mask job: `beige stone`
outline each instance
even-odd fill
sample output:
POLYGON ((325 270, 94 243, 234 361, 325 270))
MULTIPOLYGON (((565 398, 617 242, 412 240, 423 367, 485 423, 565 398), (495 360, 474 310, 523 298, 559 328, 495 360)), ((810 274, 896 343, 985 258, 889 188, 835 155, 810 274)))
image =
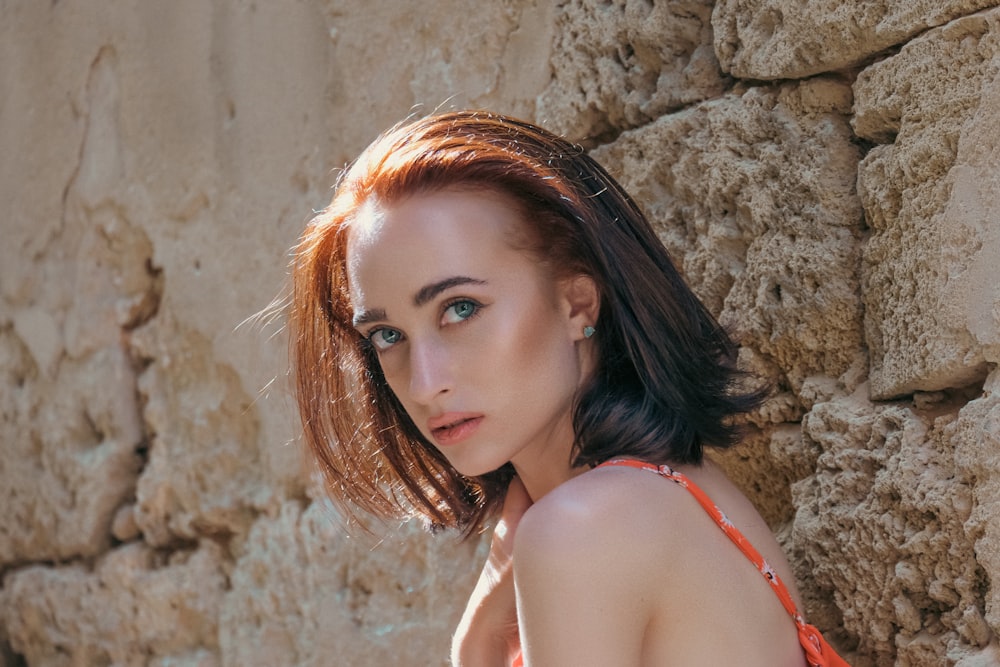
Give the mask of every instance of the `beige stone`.
POLYGON ((797 78, 853 67, 895 45, 902 43, 928 29, 953 19, 997 4, 996 0, 886 0, 858 2, 842 2, 838 0, 719 0, 715 5, 712 17, 715 48, 724 70, 738 77, 763 80, 797 78))
POLYGON ((55 380, 42 378, 20 338, 11 330, 0 329, 0 356, 6 390, 0 393, 0 438, 5 452, 0 459, 0 506, 0 563, 7 564, 40 559, 53 560, 96 555, 110 546, 112 518, 116 509, 134 493, 136 476, 141 463, 136 451, 143 438, 135 392, 135 375, 125 351, 112 343, 87 355, 83 360, 63 359, 55 380))
POLYGON ((859 655, 872 657, 877 664, 952 664, 949 655, 971 654, 987 646, 993 635, 984 621, 984 591, 989 583, 977 562, 973 543, 963 527, 972 511, 974 492, 971 482, 960 475, 953 454, 952 432, 964 397, 951 397, 922 412, 907 404, 873 404, 866 399, 867 389, 861 386, 854 394, 816 405, 802 422, 805 441, 820 450, 814 474, 793 485, 792 498, 797 509, 792 532, 792 548, 800 577, 815 584, 807 589, 807 609, 814 621, 845 648, 858 641, 859 655), (816 594, 826 588, 832 598, 816 594))
POLYGON ((412 523, 393 528, 392 534, 376 539, 346 534, 330 505, 317 500, 303 510, 298 502, 286 503, 275 517, 257 521, 231 575, 232 590, 226 595, 220 622, 220 640, 224 665, 250 667, 289 664, 318 667, 330 664, 424 666, 448 664, 450 638, 485 557, 486 543, 478 540, 459 543, 456 535, 430 535, 412 523))
POLYGON ((712 2, 708 0, 670 0, 653 3, 642 0, 619 0, 597 3, 584 0, 558 3, 555 21, 555 42, 551 59, 552 81, 538 99, 537 118, 548 128, 591 146, 623 130, 645 124, 670 111, 721 94, 729 82, 720 71, 713 52, 710 19, 712 2))
POLYGON ((978 651, 974 651, 964 655, 955 662, 955 667, 990 667, 993 665, 1000 664, 1000 645, 995 641, 987 647, 978 651))
POLYGON ((257 446, 260 441, 253 399, 244 393, 238 378, 231 369, 211 361, 208 344, 195 333, 171 326, 171 318, 162 316, 136 335, 136 351, 145 359, 157 359, 142 374, 138 387, 143 400, 149 448, 148 462, 137 483, 135 519, 147 542, 156 546, 167 546, 176 540, 194 540, 200 535, 228 535, 246 532, 256 511, 276 501, 266 482, 267 472, 257 446))
POLYGON ((333 140, 330 155, 323 156, 336 168, 353 159, 378 133, 412 113, 423 115, 437 109, 474 107, 527 118, 535 117, 535 99, 550 79, 554 3, 544 0, 520 0, 471 4, 465 0, 438 0, 432 4, 376 0, 359 4, 350 0, 331 0, 322 4, 330 41, 329 104, 323 107, 333 140))
POLYGON ((964 18, 915 39, 895 55, 863 71, 855 84, 856 104, 855 129, 862 136, 884 144, 871 149, 860 167, 859 186, 872 235, 864 250, 863 281, 866 337, 871 353, 871 386, 874 397, 884 398, 975 383, 985 376, 987 362, 997 362, 1000 291, 994 272, 1000 255, 1000 236, 996 230, 996 162, 998 139, 995 129, 1000 92, 1000 9, 964 18))
POLYGON ((121 542, 130 542, 141 536, 141 532, 135 518, 135 509, 134 505, 129 503, 118 508, 112 520, 111 531, 114 538, 121 542))
POLYGON ((971 515, 965 526, 969 539, 974 541, 977 560, 991 584, 986 596, 986 620, 995 635, 1000 635, 1000 572, 1000 525, 995 518, 1000 506, 1000 417, 1000 372, 994 370, 987 382, 983 396, 967 404, 962 410, 954 430, 955 456, 964 475, 974 483, 974 502, 971 515))
POLYGON ((836 81, 816 80, 774 88, 755 88, 698 105, 627 133, 593 153, 642 205, 689 283, 710 309, 737 333, 741 342, 778 367, 793 387, 799 388, 808 376, 819 374, 836 377, 846 372, 862 353, 860 307, 857 270, 861 212, 853 181, 859 154, 851 139, 846 117, 850 101, 850 89, 836 81))
POLYGON ((217 631, 223 595, 227 585, 223 549, 208 540, 195 549, 178 551, 167 557, 138 542, 111 550, 100 558, 92 570, 82 564, 57 567, 33 566, 8 574, 0 595, 0 622, 6 626, 12 648, 31 665, 65 666, 110 664, 140 667, 150 664, 177 664, 204 667, 219 666, 217 631), (152 654, 171 661, 149 663, 152 654))
POLYGON ((129 331, 156 312, 162 286, 151 262, 152 249, 148 238, 106 195, 106 188, 114 187, 123 169, 113 122, 121 102, 113 75, 115 59, 110 50, 98 48, 82 69, 69 62, 61 69, 48 62, 36 72, 49 82, 65 83, 68 72, 80 76, 76 109, 64 100, 45 99, 53 90, 31 91, 21 79, 5 97, 3 127, 15 147, 31 145, 22 167, 28 169, 23 185, 11 189, 12 180, 4 180, 2 195, 15 224, 6 224, 2 249, 2 291, 8 315, 2 323, 5 353, 12 356, 11 373, 16 376, 11 418, 0 426, 9 451, 0 463, 7 512, 0 516, 0 562, 7 563, 30 559, 61 559, 94 555, 110 546, 112 517, 116 509, 133 494, 145 436, 137 393, 137 372, 128 344, 129 331), (38 153, 52 160, 51 170, 30 171, 38 153), (57 149, 69 156, 72 169, 66 171, 54 154, 57 149), (52 213, 50 203, 57 202, 63 209, 52 213), (32 100, 45 110, 34 113, 32 100))
POLYGON ((336 170, 393 121, 439 107, 480 106, 527 117, 590 145, 641 203, 693 287, 744 343, 739 362, 773 383, 777 391, 749 420, 746 442, 716 458, 761 509, 793 562, 809 615, 856 665, 982 666, 1000 663, 1000 559, 997 404, 1000 331, 997 114, 997 14, 985 0, 896 3, 670 0, 551 3, 539 0, 400 2, 185 0, 167 3, 11 0, 0 3, 0 502, 0 665, 148 665, 153 667, 306 664, 443 664, 452 628, 484 554, 484 542, 426 535, 413 524, 387 526, 379 538, 349 537, 303 474, 280 317, 254 317, 283 285, 289 249, 311 211, 325 206, 336 170))

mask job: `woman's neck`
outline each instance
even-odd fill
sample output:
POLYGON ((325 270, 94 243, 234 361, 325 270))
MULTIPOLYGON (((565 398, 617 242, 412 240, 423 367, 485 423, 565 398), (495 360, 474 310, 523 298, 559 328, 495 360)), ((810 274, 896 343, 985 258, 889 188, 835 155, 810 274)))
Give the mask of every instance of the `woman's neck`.
POLYGON ((560 452, 556 451, 550 460, 543 458, 536 458, 527 464, 520 464, 516 460, 512 462, 532 501, 536 502, 559 485, 588 470, 588 466, 571 467, 569 463, 569 452, 560 452))

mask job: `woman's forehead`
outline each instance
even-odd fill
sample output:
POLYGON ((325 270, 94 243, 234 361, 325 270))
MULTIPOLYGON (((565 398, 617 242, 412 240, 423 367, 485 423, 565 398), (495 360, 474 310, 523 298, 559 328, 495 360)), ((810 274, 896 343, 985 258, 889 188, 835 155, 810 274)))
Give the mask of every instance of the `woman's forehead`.
POLYGON ((348 231, 347 252, 347 269, 352 291, 359 298, 384 292, 385 288, 400 289, 451 276, 501 272, 512 269, 520 252, 514 249, 510 240, 522 223, 520 210, 510 198, 488 190, 466 188, 441 190, 413 195, 395 203, 367 202, 359 210, 348 231))
POLYGON ((353 250, 374 245, 384 246, 398 243, 415 248, 418 244, 457 241, 465 242, 471 247, 489 245, 501 238, 509 238, 522 232, 524 220, 519 203, 511 197, 491 189, 476 187, 449 187, 428 192, 417 193, 389 202, 372 196, 359 207, 348 229, 348 255, 353 250))

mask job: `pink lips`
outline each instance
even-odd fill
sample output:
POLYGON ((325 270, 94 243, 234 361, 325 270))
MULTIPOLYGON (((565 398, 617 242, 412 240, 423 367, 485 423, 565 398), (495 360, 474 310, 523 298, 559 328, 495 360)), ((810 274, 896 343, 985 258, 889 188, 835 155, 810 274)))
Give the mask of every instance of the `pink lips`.
POLYGON ((475 413, 446 413, 428 420, 428 427, 434 439, 438 444, 443 446, 455 444, 471 436, 478 428, 483 420, 483 415, 475 413))

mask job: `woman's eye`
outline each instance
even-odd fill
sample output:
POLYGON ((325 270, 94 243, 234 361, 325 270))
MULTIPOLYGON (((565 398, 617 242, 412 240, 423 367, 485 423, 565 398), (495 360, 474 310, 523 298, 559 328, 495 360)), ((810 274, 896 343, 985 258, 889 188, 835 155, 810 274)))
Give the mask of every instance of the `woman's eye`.
POLYGON ((445 322, 450 324, 460 322, 466 320, 474 315, 480 307, 478 303, 470 300, 462 300, 449 305, 445 310, 443 318, 445 322))
POLYGON ((388 328, 379 328, 369 334, 369 339, 376 349, 380 351, 385 351, 397 343, 402 339, 402 335, 400 331, 388 328))

